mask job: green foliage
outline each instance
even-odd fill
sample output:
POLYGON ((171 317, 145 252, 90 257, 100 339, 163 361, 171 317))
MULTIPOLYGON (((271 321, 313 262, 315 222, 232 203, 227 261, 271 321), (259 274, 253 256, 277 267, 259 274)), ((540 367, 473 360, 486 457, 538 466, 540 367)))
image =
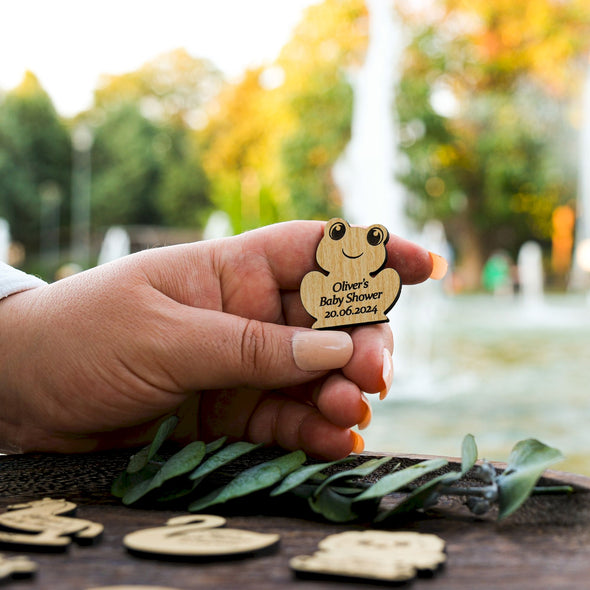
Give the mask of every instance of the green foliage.
POLYGON ((338 461, 306 464, 307 458, 302 451, 281 454, 270 460, 260 460, 256 452, 262 446, 244 442, 227 444, 224 438, 207 445, 201 442, 192 442, 163 462, 156 454, 164 441, 172 432, 174 421, 170 419, 161 426, 153 443, 132 457, 127 468, 113 483, 112 493, 128 505, 140 501, 177 502, 181 499, 189 511, 198 512, 245 497, 263 499, 265 504, 285 503, 291 511, 315 514, 333 522, 371 521, 391 524, 404 515, 433 506, 442 495, 456 495, 464 498, 465 504, 476 514, 485 514, 497 501, 499 508, 498 519, 508 517, 533 493, 560 493, 572 491, 569 487, 535 487, 539 478, 547 467, 562 457, 560 452, 533 439, 519 442, 512 451, 506 471, 499 473, 486 461, 477 464, 477 448, 473 436, 467 434, 462 443, 461 470, 448 470, 448 460, 440 458, 422 461, 403 469, 397 464, 390 466, 396 457, 386 457, 370 459, 350 468, 344 467, 353 457, 338 461), (252 466, 244 470, 234 469, 236 460, 248 453, 252 455, 252 466), (383 507, 382 500, 392 494, 398 496, 394 505, 383 507), (467 475, 482 484, 459 485, 467 475), (377 476, 380 470, 388 473, 377 476))
POLYGON ((286 185, 291 196, 292 205, 297 217, 310 219, 334 217, 340 210, 341 204, 339 194, 332 177, 332 169, 337 159, 344 149, 350 137, 350 126, 352 111, 352 90, 342 71, 333 65, 310 74, 305 88, 299 88, 290 100, 296 121, 295 128, 291 134, 287 135, 282 143, 281 155, 286 185))
POLYGON ((195 148, 189 137, 188 131, 163 123, 154 122, 145 117, 135 103, 123 103, 106 112, 101 124, 96 126, 94 132, 95 136, 92 154, 92 219, 95 227, 101 228, 116 224, 148 224, 196 226, 202 223, 211 207, 208 197, 208 184, 195 148))
POLYGON ((305 462, 307 456, 301 451, 295 451, 262 464, 254 466, 239 474, 226 485, 195 501, 188 506, 188 510, 192 512, 198 512, 210 507, 266 489, 276 484, 282 480, 305 462))
POLYGON ((513 513, 525 500, 530 494, 543 471, 553 464, 562 460, 563 456, 559 450, 549 447, 534 439, 530 439, 519 442, 514 448, 509 458, 507 468, 497 479, 499 490, 499 517, 504 518, 513 513))
POLYGON ((257 445, 243 441, 238 441, 227 446, 208 459, 205 463, 201 465, 190 474, 189 479, 195 481, 199 481, 214 471, 228 464, 236 459, 261 447, 261 445, 257 445))
POLYGON ((20 85, 0 99, 0 217, 6 218, 9 222, 13 239, 23 244, 29 253, 38 251, 41 231, 40 216, 43 187, 50 183, 57 191, 58 202, 54 204, 61 212, 61 221, 65 225, 67 221, 70 179, 71 144, 67 128, 57 114, 49 97, 33 74, 28 72, 20 85))

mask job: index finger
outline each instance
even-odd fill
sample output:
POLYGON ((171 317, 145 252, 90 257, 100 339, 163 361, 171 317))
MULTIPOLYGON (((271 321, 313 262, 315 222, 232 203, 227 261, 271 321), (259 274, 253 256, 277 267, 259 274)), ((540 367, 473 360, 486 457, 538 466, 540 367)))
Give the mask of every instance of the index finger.
MULTIPOLYGON (((246 242, 243 251, 248 252, 254 249, 263 254, 277 283, 281 289, 298 289, 304 274, 317 268, 315 253, 324 231, 325 221, 292 221, 272 225, 245 233, 238 237, 246 242)), ((422 282, 431 276, 433 272, 435 259, 427 249, 391 233, 387 245, 387 267, 395 268, 404 284, 414 284, 422 282)))

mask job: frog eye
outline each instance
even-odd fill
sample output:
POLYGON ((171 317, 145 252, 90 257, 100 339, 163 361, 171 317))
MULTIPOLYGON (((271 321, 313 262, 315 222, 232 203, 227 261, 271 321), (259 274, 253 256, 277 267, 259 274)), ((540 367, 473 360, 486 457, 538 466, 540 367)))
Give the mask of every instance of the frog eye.
POLYGON ((384 242, 385 236, 384 231, 378 226, 370 227, 367 233, 367 240, 368 244, 372 246, 377 246, 384 242))
POLYGON ((346 228, 343 222, 337 222, 331 227, 329 231, 329 235, 332 240, 337 241, 343 238, 346 232, 346 228))

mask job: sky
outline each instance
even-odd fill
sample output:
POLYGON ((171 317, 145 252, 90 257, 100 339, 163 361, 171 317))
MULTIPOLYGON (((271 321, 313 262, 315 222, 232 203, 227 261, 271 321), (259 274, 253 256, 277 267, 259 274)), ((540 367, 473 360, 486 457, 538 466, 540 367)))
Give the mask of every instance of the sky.
POLYGON ((100 0, 0 0, 0 90, 9 90, 19 84, 26 70, 33 71, 51 97, 57 110, 64 116, 73 116, 91 105, 93 91, 101 74, 118 74, 133 71, 160 54, 183 46, 195 58, 208 58, 231 79, 239 76, 246 68, 271 63, 288 40, 307 6, 319 2, 312 0, 100 0))

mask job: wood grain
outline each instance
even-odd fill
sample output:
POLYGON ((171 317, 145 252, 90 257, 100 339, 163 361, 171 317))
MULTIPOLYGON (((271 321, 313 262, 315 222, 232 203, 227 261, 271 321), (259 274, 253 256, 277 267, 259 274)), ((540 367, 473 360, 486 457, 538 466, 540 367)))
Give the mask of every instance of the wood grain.
POLYGON ((316 259, 319 266, 325 272, 313 271, 304 276, 300 289, 302 302, 309 314, 317 320, 312 327, 318 329, 387 322, 387 313, 398 299, 401 288, 400 278, 397 272, 391 268, 383 268, 387 260, 386 244, 389 238, 388 230, 380 225, 373 225, 368 228, 352 227, 343 219, 335 218, 328 222, 316 252, 316 259))
MULTIPOLYGON (((104 524, 103 540, 96 546, 80 546, 73 544, 65 554, 32 554, 40 569, 35 579, 7 583, 6 588, 64 590, 130 584, 172 587, 182 590, 197 588, 235 589, 237 581, 243 590, 287 588, 311 590, 333 590, 337 588, 372 588, 376 586, 359 582, 349 585, 325 581, 298 581, 289 569, 289 560, 298 555, 312 554, 325 536, 350 530, 364 530, 362 526, 345 526, 298 518, 290 514, 235 513, 227 515, 227 526, 281 536, 279 550, 252 558, 228 561, 170 562, 145 559, 129 554, 123 547, 123 537, 134 530, 158 526, 170 518, 186 514, 181 511, 124 508, 109 492, 111 481, 126 465, 130 452, 111 452, 88 455, 29 455, 0 457, 0 513, 9 505, 47 496, 62 497, 78 504, 77 517, 104 524)), ((492 513, 484 518, 473 517, 456 499, 446 498, 431 512, 399 525, 398 529, 439 535, 446 542, 447 560, 445 568, 433 579, 417 579, 411 587, 418 590, 481 590, 516 589, 520 590, 587 589, 590 573, 590 479, 581 476, 550 472, 543 484, 572 483, 578 491, 570 496, 536 496, 505 521, 497 524, 492 513)), ((412 465, 425 457, 399 456, 402 466, 412 465)), ((364 454, 359 462, 375 454, 364 454)), ((17 554, 5 550, 6 557, 17 554)))

